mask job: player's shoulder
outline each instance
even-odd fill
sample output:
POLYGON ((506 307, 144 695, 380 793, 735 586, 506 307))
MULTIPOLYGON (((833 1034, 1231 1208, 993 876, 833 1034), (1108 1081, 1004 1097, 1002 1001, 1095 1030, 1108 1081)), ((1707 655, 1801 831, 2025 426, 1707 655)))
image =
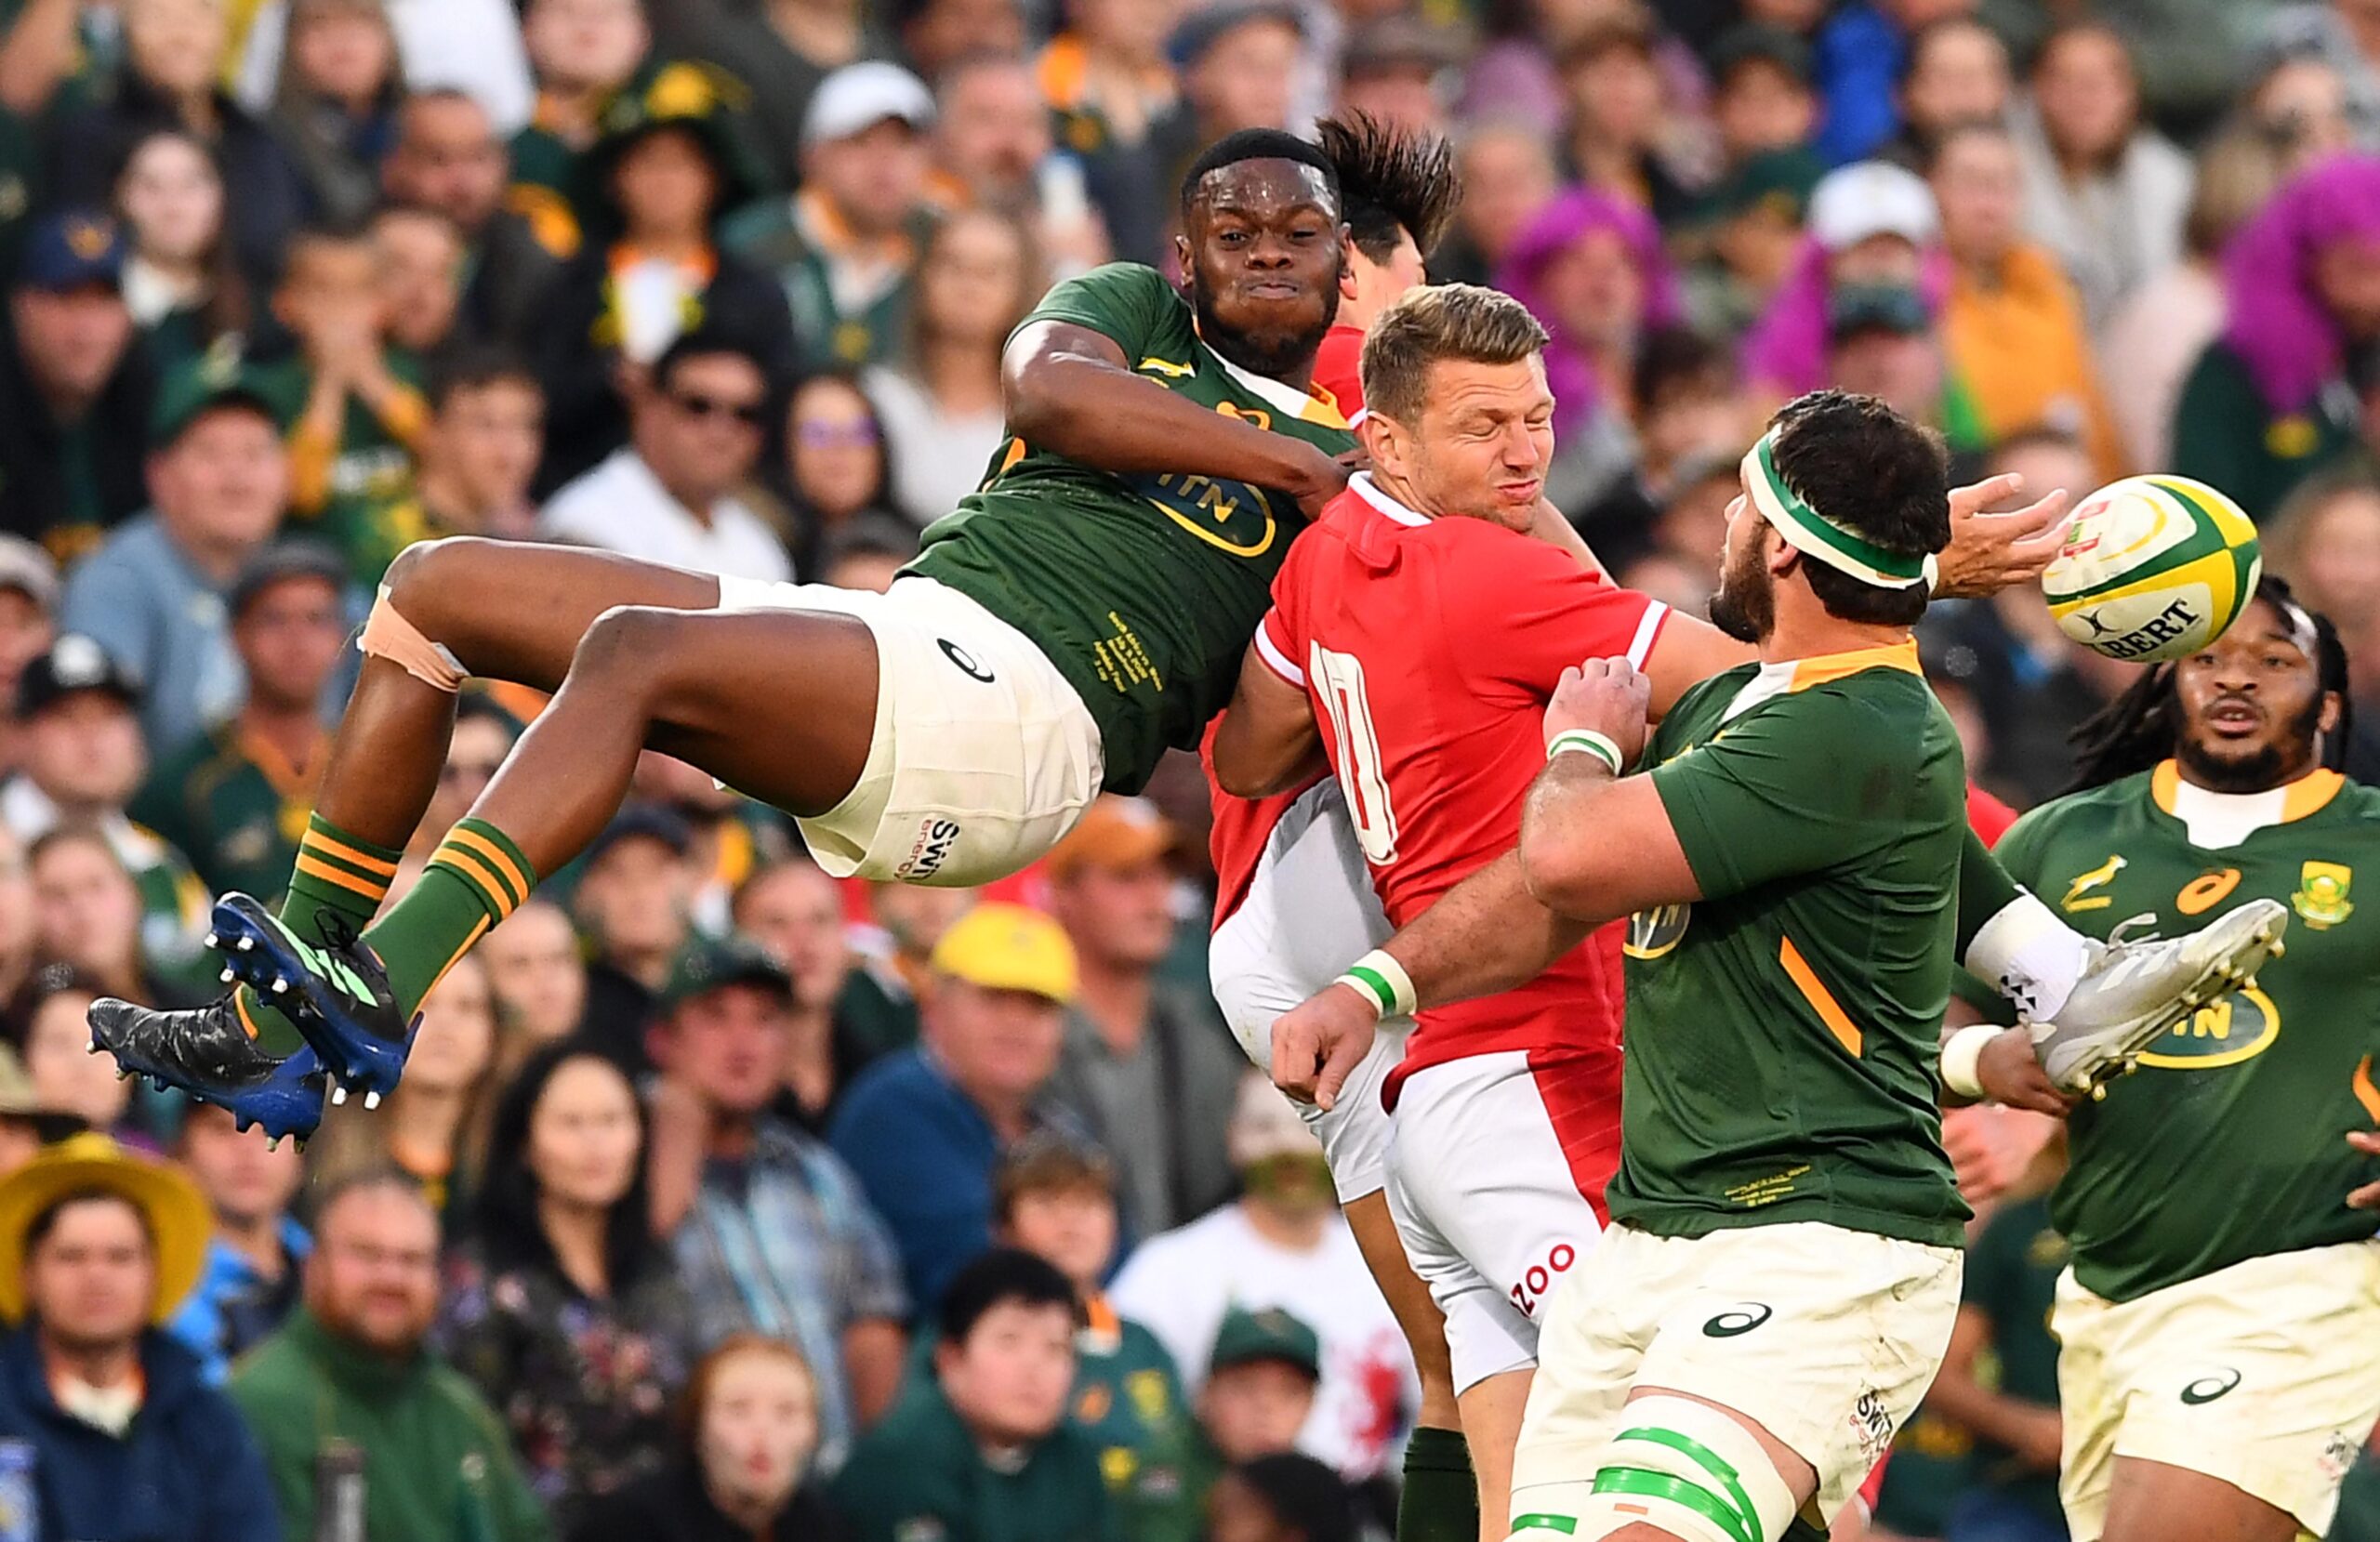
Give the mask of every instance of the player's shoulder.
POLYGON ((1189 309, 1177 289, 1154 269, 1140 263, 1110 262, 1054 284, 1036 306, 1027 320, 1070 320, 1094 325, 1151 318, 1178 312, 1186 318, 1189 309))
POLYGON ((2380 787, 2342 775, 2339 779, 2338 790, 2323 811, 2333 821, 2351 824, 2359 832, 2376 843, 2380 843, 2380 787))
POLYGON ((2154 771, 2143 771, 2053 797, 2020 815, 2003 838, 2003 842, 2037 843, 2081 825, 2101 830, 2112 819, 2141 810, 2151 802, 2154 771))

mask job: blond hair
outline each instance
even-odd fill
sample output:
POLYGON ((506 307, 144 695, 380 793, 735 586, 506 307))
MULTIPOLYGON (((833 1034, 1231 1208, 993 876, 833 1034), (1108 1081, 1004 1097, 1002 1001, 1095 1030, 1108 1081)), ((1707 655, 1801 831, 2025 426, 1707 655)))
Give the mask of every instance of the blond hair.
POLYGON ((1360 372, 1367 409, 1409 426, 1418 419, 1425 398, 1430 365, 1443 360, 1490 364, 1514 364, 1539 353, 1548 343, 1548 334, 1525 306, 1506 294, 1476 285, 1457 283, 1414 287, 1387 309, 1375 322, 1361 349, 1360 372))

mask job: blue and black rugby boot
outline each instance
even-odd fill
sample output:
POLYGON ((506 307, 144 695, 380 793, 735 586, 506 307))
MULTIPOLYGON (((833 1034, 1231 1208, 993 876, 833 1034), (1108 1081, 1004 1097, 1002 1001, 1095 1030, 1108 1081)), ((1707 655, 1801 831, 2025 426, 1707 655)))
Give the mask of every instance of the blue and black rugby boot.
POLYGON ((321 916, 322 939, 309 942, 253 897, 233 891, 215 903, 206 944, 225 956, 228 976, 240 981, 289 1020, 315 1051, 332 1082, 331 1103, 343 1103, 350 1090, 363 1090, 366 1108, 373 1108, 398 1084, 410 1046, 410 1021, 396 1003, 383 964, 343 916, 329 912, 321 916))
POLYGON ((163 1012, 113 998, 98 999, 86 1014, 93 1035, 92 1051, 112 1054, 123 1074, 148 1075, 161 1087, 177 1087, 196 1098, 231 1111, 241 1130, 259 1125, 275 1144, 287 1136, 304 1141, 318 1127, 329 1085, 310 1045, 284 1058, 271 1055, 250 1035, 232 995, 229 995, 203 1008, 163 1012))

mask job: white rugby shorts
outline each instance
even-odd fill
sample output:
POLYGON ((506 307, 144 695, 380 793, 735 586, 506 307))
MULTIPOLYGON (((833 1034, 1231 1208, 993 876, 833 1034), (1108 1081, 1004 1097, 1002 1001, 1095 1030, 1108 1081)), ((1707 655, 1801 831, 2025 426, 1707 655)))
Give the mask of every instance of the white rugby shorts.
POLYGON ((1035 643, 972 599, 930 578, 906 575, 886 593, 721 577, 720 610, 793 609, 849 615, 866 624, 876 642, 879 672, 874 729, 866 765, 851 794, 832 811, 798 821, 813 859, 831 876, 972 889, 1007 876, 1038 860, 1069 831, 1101 789, 1104 769, 1100 731, 1074 688, 1035 643))

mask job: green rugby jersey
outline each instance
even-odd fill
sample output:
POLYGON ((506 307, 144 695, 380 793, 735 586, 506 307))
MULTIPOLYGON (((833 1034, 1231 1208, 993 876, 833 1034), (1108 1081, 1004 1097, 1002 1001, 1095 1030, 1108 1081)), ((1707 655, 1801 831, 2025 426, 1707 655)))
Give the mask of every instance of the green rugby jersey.
MULTIPOLYGON (((1106 787, 1128 794, 1141 789, 1166 746, 1195 747, 1206 723, 1228 703, 1245 650, 1269 602, 1269 586, 1304 516, 1284 493, 1200 476, 1110 474, 1010 438, 996 455, 984 485, 924 534, 922 553, 907 570, 967 593, 1037 643, 1080 694, 1102 733, 1106 787)), ((1026 320, 1081 324, 1117 342, 1135 374, 1195 402, 1341 454, 1355 442, 1335 403, 1233 366, 1197 338, 1190 305, 1151 268, 1114 263, 1056 285, 1026 320)))
POLYGON ((1656 730, 1645 759, 1704 899, 1638 914, 1629 922, 1622 1162, 1609 1193, 1611 1217, 1657 1234, 1695 1237, 1721 1228, 1815 1221, 1932 1245, 1957 1245, 1967 1216, 1941 1147, 1934 1064, 1953 963, 1955 889, 1964 839, 1964 761, 1952 726, 1921 677, 1912 643, 1728 671, 1689 692, 1656 730))
POLYGON ((2173 936, 2249 899, 2273 898, 2293 907, 2284 956, 2263 967, 2257 987, 2216 1002, 2159 1041, 2135 1074, 2112 1082, 2103 1100, 2083 1103, 2068 1121, 2071 1167, 2053 1195, 2054 1219, 2071 1243, 2077 1281, 2099 1296, 2122 1302, 2255 1257, 2372 1237, 2375 1219, 2344 1205, 2350 1189, 2380 1177, 2380 1163, 2349 1148, 2345 1134, 2380 1123, 2373 1058, 2380 1048, 2380 905, 2355 894, 2358 870, 2380 885, 2380 792, 2323 771, 2245 801, 2186 786, 2171 760, 2154 770, 2047 804, 2026 815, 1997 849, 2006 869, 2078 929, 2100 937, 2134 915, 2153 914, 2161 935, 2173 936), (2265 821, 2240 839, 2238 827, 2219 833, 2224 846, 2194 845, 2225 812, 2265 821))

